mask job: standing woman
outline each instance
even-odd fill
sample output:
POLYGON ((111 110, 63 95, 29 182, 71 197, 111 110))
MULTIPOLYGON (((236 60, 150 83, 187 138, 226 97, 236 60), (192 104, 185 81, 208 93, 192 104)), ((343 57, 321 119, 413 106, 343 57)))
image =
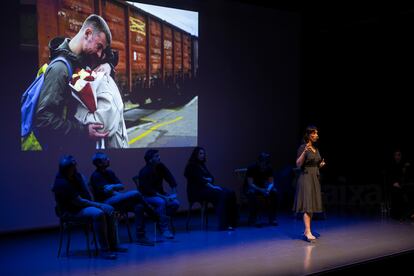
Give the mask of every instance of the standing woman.
POLYGON ((321 189, 319 179, 319 168, 323 167, 325 163, 320 154, 315 144, 319 138, 318 133, 318 129, 314 126, 307 126, 304 137, 304 143, 299 148, 297 152, 297 158, 296 162, 297 168, 301 168, 297 180, 296 191, 294 203, 294 211, 303 213, 303 219, 305 228, 304 235, 305 240, 309 242, 314 242, 316 238, 311 231, 311 222, 313 213, 323 212, 321 193, 321 189))

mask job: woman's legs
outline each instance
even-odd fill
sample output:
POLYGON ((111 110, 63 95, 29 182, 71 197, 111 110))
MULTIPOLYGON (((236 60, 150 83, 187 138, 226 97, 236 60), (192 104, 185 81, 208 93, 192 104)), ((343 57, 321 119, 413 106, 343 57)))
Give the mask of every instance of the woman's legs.
POLYGON ((229 201, 230 199, 230 195, 228 190, 224 188, 220 190, 211 188, 204 188, 201 194, 201 198, 213 204, 215 209, 218 220, 218 230, 227 230, 229 226, 234 227, 232 219, 229 215, 230 215, 230 208, 231 206, 229 201))
POLYGON ((305 212, 303 216, 303 219, 305 228, 304 235, 309 239, 315 239, 311 231, 311 225, 312 213, 305 212))

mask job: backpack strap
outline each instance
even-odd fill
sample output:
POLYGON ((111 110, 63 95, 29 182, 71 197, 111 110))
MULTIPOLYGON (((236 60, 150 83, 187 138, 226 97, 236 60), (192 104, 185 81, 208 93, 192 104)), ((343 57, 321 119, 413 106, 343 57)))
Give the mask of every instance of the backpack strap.
POLYGON ((56 62, 60 61, 64 63, 66 66, 68 70, 69 76, 68 74, 69 78, 69 80, 72 78, 73 72, 72 68, 70 64, 65 57, 61 56, 56 57, 58 58, 53 59, 49 65, 49 66, 56 62))
MULTIPOLYGON (((21 101, 21 137, 27 137, 33 130, 32 126, 34 114, 35 114, 38 100, 40 93, 44 80, 44 75, 46 66, 44 64, 39 71, 37 76, 35 80, 25 92, 23 93, 21 101)), ((72 77, 73 71, 71 66, 65 57, 59 56, 53 60, 52 60, 50 64, 60 61, 64 63, 68 70, 68 82, 72 77)))

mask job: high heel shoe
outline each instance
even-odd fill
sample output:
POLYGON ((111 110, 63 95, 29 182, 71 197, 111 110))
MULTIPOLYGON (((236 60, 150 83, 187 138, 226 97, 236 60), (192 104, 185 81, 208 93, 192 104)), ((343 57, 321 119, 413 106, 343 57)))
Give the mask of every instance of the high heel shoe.
POLYGON ((316 242, 316 238, 308 238, 304 233, 303 236, 304 241, 311 243, 315 243, 316 242))

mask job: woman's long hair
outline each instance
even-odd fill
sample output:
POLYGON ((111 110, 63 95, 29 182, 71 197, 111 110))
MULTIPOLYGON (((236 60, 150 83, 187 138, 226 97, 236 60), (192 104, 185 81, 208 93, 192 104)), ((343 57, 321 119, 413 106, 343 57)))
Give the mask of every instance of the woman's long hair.
POLYGON ((205 150, 205 149, 201 147, 195 147, 193 150, 193 151, 189 158, 186 166, 184 171, 184 175, 187 176, 192 166, 190 165, 197 165, 201 167, 201 169, 209 173, 205 165, 205 160, 204 162, 199 160, 198 157, 199 152, 202 150, 206 151, 205 150))
POLYGON ((199 162, 198 156, 200 151, 203 150, 205 153, 205 149, 202 147, 195 147, 193 150, 192 154, 191 154, 189 159, 188 160, 187 164, 196 163, 196 164, 203 163, 205 163, 200 161, 199 162))

